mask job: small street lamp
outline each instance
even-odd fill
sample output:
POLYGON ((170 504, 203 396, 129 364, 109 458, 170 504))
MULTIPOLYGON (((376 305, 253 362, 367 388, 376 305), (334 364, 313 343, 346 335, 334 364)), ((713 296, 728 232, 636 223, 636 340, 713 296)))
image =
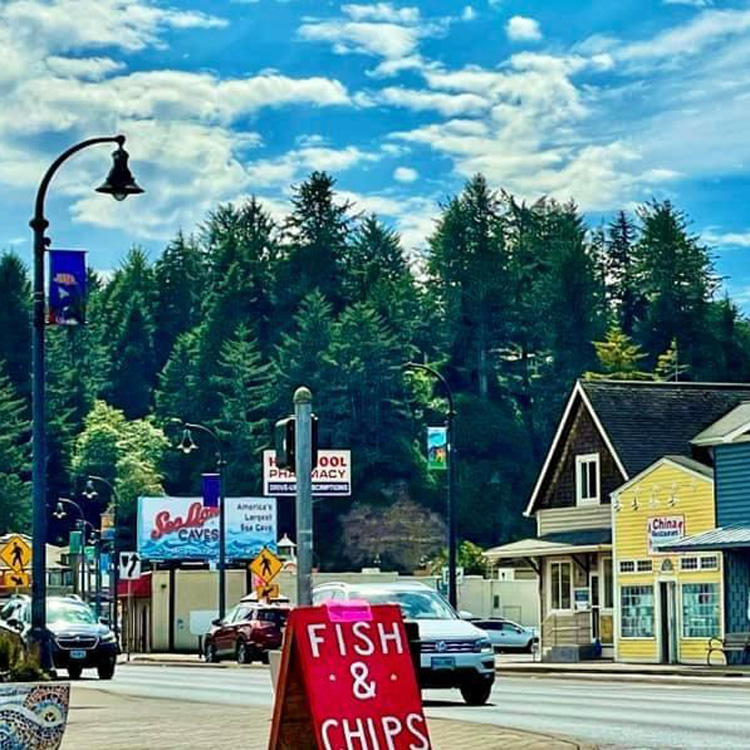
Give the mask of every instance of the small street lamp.
POLYGON ((36 195, 34 216, 30 222, 33 234, 33 307, 32 370, 32 623, 29 644, 37 651, 41 669, 50 670, 52 663, 46 626, 46 569, 47 507, 46 503, 47 469, 45 382, 46 375, 45 350, 45 252, 51 241, 45 234, 49 226, 44 210, 45 201, 50 183, 62 164, 75 154, 94 145, 114 143, 118 145, 112 155, 113 165, 105 181, 95 191, 109 195, 119 202, 130 195, 135 195, 145 192, 136 182, 128 166, 128 154, 124 149, 125 135, 90 138, 75 144, 57 157, 43 176, 36 195))
POLYGON ((226 588, 225 584, 226 572, 225 547, 226 547, 224 470, 226 463, 224 459, 220 440, 217 434, 205 425, 187 422, 177 419, 172 420, 183 425, 183 434, 178 447, 186 456, 199 449, 199 445, 194 441, 192 431, 202 432, 209 436, 214 442, 216 450, 217 472, 219 476, 220 497, 219 502, 219 558, 218 562, 219 582, 219 619, 223 619, 226 613, 226 588))
POLYGON ((419 371, 425 372, 440 382, 446 392, 449 406, 446 425, 447 441, 448 484, 447 488, 448 522, 448 571, 449 575, 448 588, 448 597, 450 604, 456 609, 458 605, 457 588, 457 537, 455 499, 455 455, 453 439, 453 422, 456 414, 452 391, 445 377, 439 372, 428 365, 411 362, 402 365, 404 370, 419 371))
POLYGON ((96 499, 98 495, 95 484, 98 483, 108 488, 110 495, 110 504, 114 513, 113 522, 114 535, 111 546, 112 554, 110 568, 110 621, 113 625, 114 633, 119 639, 118 596, 119 562, 119 551, 117 531, 117 517, 119 506, 119 497, 114 485, 104 478, 96 475, 88 475, 83 495, 90 500, 96 499))

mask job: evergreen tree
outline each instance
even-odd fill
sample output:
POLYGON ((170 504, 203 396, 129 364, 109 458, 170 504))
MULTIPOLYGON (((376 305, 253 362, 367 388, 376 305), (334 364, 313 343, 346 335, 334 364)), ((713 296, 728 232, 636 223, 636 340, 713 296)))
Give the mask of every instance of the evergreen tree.
MULTIPOLYGON (((325 402, 326 395, 330 393, 334 363, 330 356, 333 316, 331 305, 325 300, 320 292, 316 291, 304 299, 294 320, 294 331, 284 335, 274 357, 272 369, 272 401, 275 413, 281 415, 288 413, 291 407, 293 394, 297 387, 304 385, 310 388, 315 395, 316 403, 325 402)), ((327 425, 320 425, 323 430, 327 430, 327 425)))
POLYGON ((189 421, 201 420, 204 415, 200 410, 202 385, 199 378, 198 361, 198 345, 196 332, 187 332, 178 336, 169 359, 158 377, 158 386, 155 392, 155 411, 161 421, 166 424, 171 418, 189 421))
POLYGON ((466 381, 474 387, 481 398, 488 399, 492 368, 490 350, 499 337, 497 329, 506 295, 506 266, 503 229, 499 214, 499 201, 482 176, 478 174, 468 183, 460 196, 452 200, 444 209, 435 232, 430 239, 429 271, 437 287, 442 311, 448 321, 452 363, 459 371, 467 368, 466 381))
POLYGON ((169 244, 154 265, 155 295, 154 318, 155 328, 154 343, 156 368, 160 370, 164 367, 178 336, 192 329, 199 321, 202 296, 208 292, 207 282, 202 254, 192 238, 186 238, 180 231, 174 241, 169 244))
POLYGON ((658 356, 655 372, 656 379, 663 381, 671 381, 678 382, 683 374, 689 370, 689 367, 685 364, 680 363, 678 345, 676 339, 673 339, 667 351, 658 356))
POLYGON ((624 211, 620 211, 608 227, 604 258, 604 268, 609 302, 621 330, 628 336, 633 334, 635 322, 641 310, 641 295, 638 284, 637 269, 637 260, 635 244, 637 229, 635 225, 624 211))
POLYGON ((639 365, 648 355, 641 351, 641 347, 637 344, 616 325, 612 325, 608 330, 604 341, 597 341, 593 342, 599 362, 599 372, 586 372, 586 378, 592 380, 651 380, 655 376, 639 369, 639 365))
POLYGON ((156 378, 154 362, 155 358, 153 345, 154 327, 149 308, 141 293, 137 292, 125 303, 122 319, 112 338, 112 366, 106 391, 107 397, 114 406, 123 410, 128 418, 138 418, 148 414, 151 402, 151 394, 156 378))
POLYGON ((30 527, 30 486, 26 478, 30 469, 29 426, 26 407, 23 401, 17 394, 9 378, 4 371, 4 364, 0 361, 0 423, 3 427, 0 431, 0 534, 11 532, 29 533, 30 527))
POLYGON ((294 188, 292 200, 293 209, 285 225, 285 232, 290 245, 290 257, 287 272, 293 295, 298 299, 317 289, 339 310, 343 304, 342 278, 344 258, 352 219, 350 214, 351 206, 350 202, 336 203, 335 180, 324 172, 316 172, 311 174, 307 181, 294 188))
POLYGON ((5 371, 17 393, 25 399, 30 398, 31 376, 31 290, 25 265, 15 252, 3 252, 0 256, 0 286, 3 302, 0 306, 0 361, 5 361, 5 371))
POLYGON ((701 337, 705 335, 709 303, 717 284, 708 250, 698 239, 688 233, 686 219, 683 213, 675 209, 669 201, 653 201, 639 208, 638 214, 642 224, 641 235, 638 243, 639 277, 645 301, 645 309, 639 325, 639 339, 647 350, 654 352, 665 351, 674 338, 681 342, 683 361, 691 367, 699 353, 701 337))
POLYGON ((225 452, 227 485, 236 493, 258 493, 260 488, 262 460, 261 451, 270 444, 271 424, 267 417, 269 402, 269 365, 264 363, 256 341, 248 327, 240 323, 233 338, 223 344, 218 364, 218 373, 213 379, 213 385, 220 396, 221 410, 216 425, 219 436, 228 447, 225 452))

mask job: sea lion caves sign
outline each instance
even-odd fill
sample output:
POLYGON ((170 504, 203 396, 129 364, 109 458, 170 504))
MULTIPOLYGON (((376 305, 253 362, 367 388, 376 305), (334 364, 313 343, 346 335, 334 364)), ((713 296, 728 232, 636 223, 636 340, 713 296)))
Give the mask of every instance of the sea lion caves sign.
POLYGON ((276 693, 270 750, 432 750, 400 607, 395 605, 333 604, 328 606, 299 608, 292 611, 288 621, 276 693))

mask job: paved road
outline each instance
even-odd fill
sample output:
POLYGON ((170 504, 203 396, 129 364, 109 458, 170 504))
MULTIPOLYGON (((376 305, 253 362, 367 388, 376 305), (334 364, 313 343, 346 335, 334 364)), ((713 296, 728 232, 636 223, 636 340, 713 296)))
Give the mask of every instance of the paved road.
MULTIPOLYGON (((492 705, 480 708, 465 707, 458 693, 450 691, 426 691, 426 709, 429 716, 492 724, 574 737, 609 748, 713 748, 742 749, 750 747, 750 688, 728 686, 683 684, 666 681, 658 683, 622 683, 518 676, 499 679, 493 692, 492 705)), ((273 703, 268 668, 259 666, 237 669, 132 665, 121 665, 115 678, 110 684, 91 679, 80 681, 81 686, 137 695, 236 705, 269 706, 273 703)))

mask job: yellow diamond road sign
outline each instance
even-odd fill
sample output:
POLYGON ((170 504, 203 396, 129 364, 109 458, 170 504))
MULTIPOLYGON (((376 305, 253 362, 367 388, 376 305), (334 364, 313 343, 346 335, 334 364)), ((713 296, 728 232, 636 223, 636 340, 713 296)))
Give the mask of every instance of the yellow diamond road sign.
POLYGON ((22 571, 26 569, 31 561, 31 548, 24 538, 19 535, 12 535, 4 545, 0 551, 0 559, 10 568, 15 571, 22 571))
POLYGON ((268 583, 276 577, 284 565, 275 554, 264 547, 259 554, 250 564, 250 570, 259 578, 268 583))

